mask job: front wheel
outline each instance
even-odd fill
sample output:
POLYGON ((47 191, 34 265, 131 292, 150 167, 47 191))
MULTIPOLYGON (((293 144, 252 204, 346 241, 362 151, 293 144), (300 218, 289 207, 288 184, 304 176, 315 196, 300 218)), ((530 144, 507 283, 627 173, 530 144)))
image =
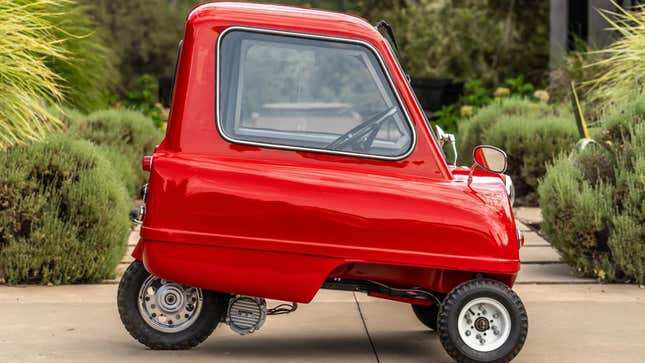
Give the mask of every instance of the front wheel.
POLYGON ((458 362, 509 362, 517 355, 523 346, 528 332, 528 318, 525 308, 518 296, 509 288, 501 282, 487 279, 478 279, 465 282, 453 289, 446 297, 441 307, 437 323, 440 340, 447 352, 458 362))
POLYGON ((120 282, 118 292, 117 301, 120 318, 129 334, 149 348, 157 350, 173 350, 188 349, 198 345, 206 339, 217 326, 225 310, 228 296, 164 280, 148 273, 140 261, 135 261, 126 270, 120 282))

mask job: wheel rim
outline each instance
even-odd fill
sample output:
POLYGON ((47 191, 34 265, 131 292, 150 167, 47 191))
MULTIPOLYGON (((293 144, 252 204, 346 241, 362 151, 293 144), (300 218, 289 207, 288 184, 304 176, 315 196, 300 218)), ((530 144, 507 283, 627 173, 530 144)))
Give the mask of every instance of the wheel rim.
POLYGON ((462 309, 459 315, 458 326, 458 330, 460 337, 465 344, 476 351, 486 352, 494 350, 502 346, 508 339, 511 329, 511 319, 508 310, 499 302, 490 298, 477 298, 466 304, 462 309))
POLYGON ((185 330, 195 322, 201 313, 203 302, 203 295, 201 289, 170 282, 151 275, 144 282, 139 290, 138 301, 139 312, 144 321, 150 326, 156 330, 167 333, 175 333, 185 330))

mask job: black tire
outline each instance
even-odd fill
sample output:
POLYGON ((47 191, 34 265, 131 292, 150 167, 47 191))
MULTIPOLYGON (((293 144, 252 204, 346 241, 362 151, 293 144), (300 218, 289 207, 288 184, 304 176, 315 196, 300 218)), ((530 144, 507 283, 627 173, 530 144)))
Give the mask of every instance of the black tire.
POLYGON ((427 306, 421 305, 411 305, 414 313, 420 322, 422 323, 427 327, 434 331, 438 330, 437 329, 437 320, 439 311, 439 307, 435 304, 427 306))
POLYGON ((203 299, 202 310, 194 323, 184 330, 176 333, 168 333, 159 331, 153 328, 145 322, 139 311, 138 304, 138 296, 140 288, 150 275, 140 261, 135 261, 128 268, 123 275, 119 285, 117 299, 118 309, 121 320, 129 334, 142 344, 153 350, 183 350, 192 348, 198 345, 206 339, 218 325, 225 310, 229 296, 202 289, 203 299))
POLYGON ((453 289, 446 297, 439 312, 438 323, 438 331, 440 340, 448 354, 458 362, 509 362, 519 353, 525 342, 528 331, 528 317, 523 304, 518 296, 506 285, 497 281, 486 279, 477 279, 465 282, 453 289), (469 302, 478 298, 491 298, 505 307, 510 316, 511 326, 509 336, 501 346, 494 350, 487 352, 476 350, 467 345, 460 336, 457 326, 460 312, 469 302))

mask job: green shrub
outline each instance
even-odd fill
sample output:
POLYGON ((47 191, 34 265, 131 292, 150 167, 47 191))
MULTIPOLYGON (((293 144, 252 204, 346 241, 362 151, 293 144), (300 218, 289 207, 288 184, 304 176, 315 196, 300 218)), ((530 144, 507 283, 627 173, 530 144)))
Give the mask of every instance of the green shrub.
POLYGON ((127 193, 110 166, 97 149, 87 141, 76 140, 67 136, 57 135, 37 144, 14 146, 0 154, 0 274, 10 283, 50 283, 57 284, 95 281, 110 277, 125 251, 129 226, 127 193))
POLYGON ((152 119, 156 127, 162 128, 167 120, 167 116, 164 111, 163 107, 159 102, 159 96, 158 98, 159 89, 157 80, 151 74, 145 74, 138 77, 137 78, 133 87, 128 91, 126 96, 123 101, 127 107, 141 112, 152 119))
POLYGON ((70 131, 79 137, 93 142, 104 150, 108 159, 113 163, 115 168, 126 184, 130 195, 135 196, 140 186, 145 182, 146 176, 142 170, 140 164, 143 156, 152 152, 154 148, 162 139, 162 134, 154 125, 151 119, 137 111, 122 109, 111 109, 92 113, 82 119, 75 125, 71 125, 70 131))
MULTIPOLYGON (((139 198, 140 190, 146 179, 141 170, 140 163, 133 163, 129 156, 123 153, 117 149, 109 146, 102 145, 98 147, 104 158, 108 160, 113 169, 125 187, 129 195, 134 198, 139 198)), ((137 160, 141 161, 142 157, 137 160)))
POLYGON ((64 130, 74 128, 78 126, 82 119, 86 117, 86 114, 76 109, 63 106, 50 106, 49 111, 58 119, 62 122, 64 130))
POLYGON ((488 144, 500 147, 508 153, 508 173, 513 179, 519 204, 535 204, 536 200, 535 192, 538 184, 538 179, 544 175, 547 163, 564 150, 568 150, 574 146, 577 139, 576 128, 572 117, 566 109, 550 106, 544 103, 536 103, 525 99, 509 98, 492 104, 482 109, 470 119, 461 123, 458 141, 462 163, 472 163, 472 150, 476 145, 488 144))
POLYGON ((546 236, 560 252, 565 260, 586 275, 595 276, 608 281, 627 281, 645 283, 645 110, 643 106, 645 94, 633 100, 622 104, 602 118, 600 134, 600 146, 589 146, 584 150, 561 156, 550 166, 538 189, 540 203, 544 220, 543 229, 546 236))
POLYGON ((512 99, 520 99, 533 101, 547 103, 549 99, 549 93, 544 90, 538 90, 534 92, 534 86, 524 80, 524 76, 520 75, 514 78, 509 78, 504 81, 504 87, 497 87, 495 90, 487 88, 481 80, 472 80, 464 83, 464 93, 455 104, 444 106, 438 111, 433 113, 433 121, 444 130, 450 132, 457 133, 460 121, 468 118, 479 112, 480 109, 493 103, 498 103, 505 100, 512 99))
POLYGON ((606 184, 600 184, 595 188, 586 180, 574 161, 563 155, 548 167, 547 175, 539 187, 540 203, 544 220, 543 231, 552 244, 560 253, 564 260, 581 271, 592 271, 598 268, 592 261, 601 260, 608 249, 605 238, 608 234, 607 225, 611 211, 611 188, 606 184), (589 257, 581 259, 580 255, 589 257), (606 236, 600 240, 598 236, 606 236))

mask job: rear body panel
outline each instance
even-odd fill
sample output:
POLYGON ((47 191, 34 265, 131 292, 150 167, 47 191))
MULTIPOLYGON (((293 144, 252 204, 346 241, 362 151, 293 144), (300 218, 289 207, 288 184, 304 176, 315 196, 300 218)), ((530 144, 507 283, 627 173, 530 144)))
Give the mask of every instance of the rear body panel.
POLYGON ((498 176, 482 173, 469 186, 465 176, 449 170, 400 69, 381 35, 364 21, 346 15, 281 7, 232 4, 211 4, 197 8, 189 15, 166 140, 155 151, 150 179, 146 214, 135 258, 142 260, 150 272, 164 278, 212 290, 301 302, 309 302, 327 278, 346 278, 383 281, 399 287, 418 287, 445 293, 478 272, 512 285, 519 267, 518 245, 512 213, 503 182, 498 176), (235 144, 224 139, 216 127, 216 45, 219 34, 229 26, 245 26, 355 39, 368 43, 378 52, 416 131, 416 144, 410 155, 401 160, 382 160, 235 144))

